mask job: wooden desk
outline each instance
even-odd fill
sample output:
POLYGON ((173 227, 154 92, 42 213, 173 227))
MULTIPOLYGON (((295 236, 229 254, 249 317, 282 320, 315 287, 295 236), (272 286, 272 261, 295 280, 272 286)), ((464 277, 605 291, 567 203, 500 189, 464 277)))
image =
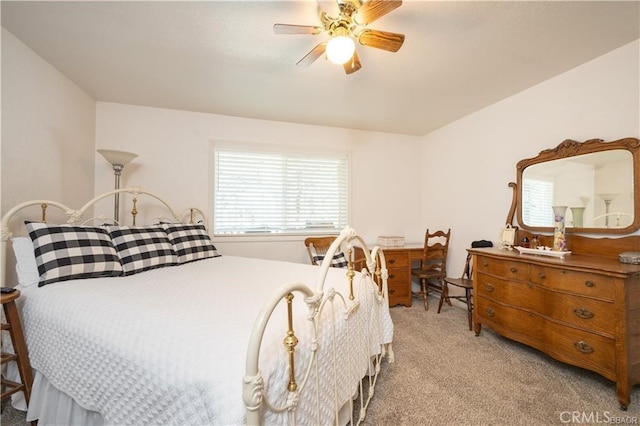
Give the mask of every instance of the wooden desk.
MULTIPOLYGON (((421 261, 423 250, 423 243, 417 243, 415 244, 407 244, 402 247, 387 248, 381 247, 383 251, 385 258, 389 275, 388 282, 389 306, 402 305, 409 307, 412 305, 411 280, 411 269, 413 264, 421 261)), ((363 257, 362 253, 358 247, 356 247, 355 254, 356 258, 363 257)), ((370 249, 376 245, 369 245, 370 249)))

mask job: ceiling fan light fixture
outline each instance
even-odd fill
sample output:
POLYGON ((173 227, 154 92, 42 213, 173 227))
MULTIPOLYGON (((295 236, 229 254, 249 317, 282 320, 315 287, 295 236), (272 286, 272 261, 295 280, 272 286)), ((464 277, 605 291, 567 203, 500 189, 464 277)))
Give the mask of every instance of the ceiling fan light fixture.
POLYGON ((352 58, 355 51, 355 44, 352 38, 348 36, 341 35, 332 37, 327 43, 326 50, 327 58, 335 64, 342 65, 352 58))

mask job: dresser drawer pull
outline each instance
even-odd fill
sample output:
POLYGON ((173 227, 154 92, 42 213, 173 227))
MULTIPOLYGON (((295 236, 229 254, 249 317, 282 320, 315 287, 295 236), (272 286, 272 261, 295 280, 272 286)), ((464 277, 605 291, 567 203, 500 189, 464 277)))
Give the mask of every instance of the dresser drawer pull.
POLYGON ((574 347, 579 351, 586 354, 590 354, 594 352, 594 348, 590 345, 583 341, 579 341, 574 343, 574 347))
POLYGON ((546 278, 546 274, 542 272, 538 274, 538 276, 541 280, 542 279, 546 278))
POLYGON ((582 308, 578 308, 574 309, 574 314, 578 317, 584 319, 590 319, 594 317, 594 313, 587 309, 580 307, 582 308))
POLYGON ((595 286, 594 282, 590 281, 586 281, 585 284, 588 287, 593 287, 595 286))
POLYGON ((391 264, 394 264, 396 262, 395 259, 390 259, 387 261, 391 264))
POLYGON ((392 294, 396 292, 396 290, 394 289, 388 289, 388 294, 392 294))
POLYGON ((517 273, 518 269, 514 267, 511 267, 510 270, 512 273, 517 273))
POLYGON ((489 283, 488 282, 485 287, 488 292, 493 292, 495 289, 493 285, 489 283))
POLYGON ((391 279, 395 278, 395 274, 389 274, 388 278, 391 279))
POLYGON ((488 267, 488 263, 485 259, 482 263, 482 266, 486 267, 487 265, 488 267))
POLYGON ((489 308, 488 309, 487 307, 486 312, 489 317, 493 317, 495 315, 495 311, 493 309, 489 308))

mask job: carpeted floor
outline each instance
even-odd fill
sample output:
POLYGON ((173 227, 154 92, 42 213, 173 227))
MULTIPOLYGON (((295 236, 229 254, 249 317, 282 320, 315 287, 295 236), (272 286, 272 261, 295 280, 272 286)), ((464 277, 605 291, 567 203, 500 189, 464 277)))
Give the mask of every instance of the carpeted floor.
MULTIPOLYGON (((412 308, 394 307, 391 311, 395 327, 394 350, 396 362, 392 364, 385 364, 365 421, 369 425, 531 425, 612 423, 623 424, 640 424, 640 386, 633 387, 631 404, 626 412, 620 410, 615 391, 615 384, 596 374, 560 363, 537 351, 499 336, 486 327, 478 337, 468 330, 465 309, 458 307, 444 307, 441 314, 437 314, 435 308, 425 312, 421 303, 415 303, 412 308)), ((0 421, 3 426, 26 425, 24 414, 4 404, 0 421)))
POLYGON ((640 385, 632 389, 632 400, 626 412, 619 409, 614 383, 594 373, 558 362, 536 350, 501 337, 485 327, 478 337, 468 329, 465 309, 458 307, 444 307, 440 315, 433 307, 426 313, 422 304, 415 300, 412 308, 394 307, 391 311, 395 332, 394 343, 395 363, 389 365, 378 385, 375 396, 368 410, 366 424, 371 425, 526 425, 613 423, 629 424, 640 424, 640 385))

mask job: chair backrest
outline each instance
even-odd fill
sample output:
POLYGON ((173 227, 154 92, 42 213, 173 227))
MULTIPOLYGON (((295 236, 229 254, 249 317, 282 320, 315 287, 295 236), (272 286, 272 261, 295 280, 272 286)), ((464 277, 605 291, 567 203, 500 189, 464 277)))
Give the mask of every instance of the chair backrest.
POLYGON ((425 234, 425 238, 422 259, 422 270, 439 271, 442 276, 446 276, 446 268, 449 243, 451 232, 450 228, 446 232, 439 230, 431 233, 428 228, 425 234))
POLYGON ((468 253, 466 258, 464 270, 461 278, 464 279, 470 280, 471 279, 472 269, 471 263, 472 255, 468 253))
POLYGON ((309 237, 304 240, 304 243, 307 249, 307 250, 311 264, 315 265, 318 263, 314 261, 314 256, 324 256, 332 243, 336 238, 336 236, 323 236, 321 237, 309 237))

